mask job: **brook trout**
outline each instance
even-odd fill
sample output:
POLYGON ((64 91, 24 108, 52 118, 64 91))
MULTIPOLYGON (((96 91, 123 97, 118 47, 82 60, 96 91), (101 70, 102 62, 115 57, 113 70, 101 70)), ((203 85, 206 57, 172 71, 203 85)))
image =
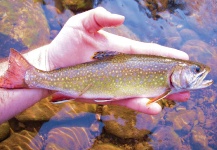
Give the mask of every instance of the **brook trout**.
POLYGON ((149 104, 157 101, 173 93, 204 88, 209 86, 214 82, 211 80, 203 80, 210 71, 209 67, 200 63, 196 62, 150 55, 136 54, 126 54, 114 52, 97 52, 94 57, 95 61, 79 64, 71 67, 63 68, 51 71, 42 71, 35 68, 27 62, 27 60, 19 53, 13 49, 11 49, 9 59, 9 67, 3 76, 0 77, 0 88, 41 88, 51 90, 56 92, 53 97, 53 101, 59 101, 61 100, 81 98, 90 99, 98 101, 107 101, 141 97, 151 98, 149 104))

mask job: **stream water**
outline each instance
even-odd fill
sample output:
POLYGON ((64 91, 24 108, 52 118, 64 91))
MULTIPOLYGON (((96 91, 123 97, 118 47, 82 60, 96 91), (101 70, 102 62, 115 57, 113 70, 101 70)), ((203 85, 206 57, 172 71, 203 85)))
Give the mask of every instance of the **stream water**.
POLYGON ((0 57, 7 57, 9 54, 9 48, 13 47, 20 51, 28 49, 33 49, 48 43, 52 41, 61 29, 68 18, 90 8, 101 6, 113 13, 124 15, 126 19, 123 26, 115 29, 105 29, 108 31, 123 36, 144 42, 151 42, 170 47, 182 50, 189 54, 191 60, 199 61, 213 68, 208 77, 214 79, 214 84, 208 88, 201 90, 192 91, 190 99, 186 102, 180 103, 166 102, 162 102, 165 106, 163 110, 160 114, 153 116, 140 113, 124 108, 116 106, 101 106, 76 102, 70 102, 62 104, 51 104, 48 98, 44 99, 7 122, 0 126, 0 134, 5 134, 5 138, 0 136, 0 149, 11 149, 15 148, 26 149, 120 149, 138 150, 143 149, 202 149, 217 149, 217 127, 215 124, 217 121, 217 103, 216 99, 217 93, 217 73, 216 69, 217 63, 217 0, 193 0, 113 0, 95 0, 92 4, 87 7, 83 8, 84 5, 70 7, 73 11, 65 8, 64 3, 57 0, 44 0, 42 3, 29 1, 12 2, 12 0, 8 0, 8 3, 0 0, 0 57), (96 120, 96 114, 101 114, 101 121, 96 120), (2 131, 8 131, 6 134, 2 131))

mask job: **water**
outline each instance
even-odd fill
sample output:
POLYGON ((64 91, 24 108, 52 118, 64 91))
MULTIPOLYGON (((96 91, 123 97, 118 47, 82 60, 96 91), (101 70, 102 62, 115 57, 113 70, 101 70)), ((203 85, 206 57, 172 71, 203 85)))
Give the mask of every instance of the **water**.
MULTIPOLYGON (((95 0, 93 7, 102 6, 114 13, 124 15, 126 19, 124 23, 126 31, 121 29, 115 32, 128 37, 136 36, 136 39, 145 42, 152 42, 171 47, 177 48, 187 52, 192 60, 197 60, 210 66, 213 69, 208 78, 212 78, 215 82, 211 87, 203 90, 191 91, 191 97, 188 102, 172 104, 165 108, 159 115, 151 116, 116 106, 99 106, 74 102, 70 102, 65 104, 55 105, 50 104, 47 99, 43 100, 14 119, 9 121, 10 126, 15 133, 11 133, 10 137, 1 142, 0 146, 7 145, 12 148, 13 142, 21 137, 27 137, 17 142, 20 147, 27 145, 35 149, 47 149, 54 147, 57 149, 87 149, 88 147, 94 149, 102 149, 103 147, 129 149, 217 149, 217 128, 215 124, 217 120, 216 84, 217 80, 216 76, 217 74, 215 67, 217 63, 217 18, 215 14, 217 13, 217 3, 215 0, 201 1, 166 1, 118 0, 95 0), (100 122, 95 117, 95 112, 102 114, 100 122)), ((43 45, 53 39, 62 27, 65 22, 71 15, 76 14, 64 9, 57 1, 45 1, 46 5, 42 5, 43 11, 37 5, 37 13, 43 16, 49 22, 43 25, 44 31, 49 30, 51 34, 44 33, 43 38, 32 37, 33 40, 27 40, 24 38, 18 38, 9 32, 5 33, 0 32, 1 46, 0 57, 6 57, 8 54, 8 48, 13 47, 19 50, 30 48, 31 49, 37 46, 43 45), (46 42, 40 42, 45 39, 46 42), (64 12, 60 14, 56 12, 64 12)), ((5 11, 1 11, 0 16, 0 23, 6 23, 5 11)), ((18 22, 15 27, 19 26, 18 22)))

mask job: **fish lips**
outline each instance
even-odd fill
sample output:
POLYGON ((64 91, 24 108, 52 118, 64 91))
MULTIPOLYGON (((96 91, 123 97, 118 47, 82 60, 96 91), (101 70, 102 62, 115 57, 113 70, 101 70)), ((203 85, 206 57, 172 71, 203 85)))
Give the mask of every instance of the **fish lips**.
POLYGON ((213 80, 204 80, 207 75, 210 71, 210 69, 205 70, 205 68, 203 71, 198 74, 196 79, 195 80, 195 84, 192 84, 194 85, 190 87, 193 89, 198 89, 205 88, 213 84, 213 80))

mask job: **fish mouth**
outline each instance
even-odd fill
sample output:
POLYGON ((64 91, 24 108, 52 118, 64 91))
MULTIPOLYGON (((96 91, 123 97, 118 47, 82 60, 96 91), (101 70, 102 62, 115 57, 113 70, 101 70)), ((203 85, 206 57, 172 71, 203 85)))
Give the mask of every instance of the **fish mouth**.
POLYGON ((210 69, 206 70, 204 70, 197 75, 194 86, 193 85, 193 89, 198 89, 205 88, 213 84, 213 80, 204 80, 207 75, 210 71, 210 69))

